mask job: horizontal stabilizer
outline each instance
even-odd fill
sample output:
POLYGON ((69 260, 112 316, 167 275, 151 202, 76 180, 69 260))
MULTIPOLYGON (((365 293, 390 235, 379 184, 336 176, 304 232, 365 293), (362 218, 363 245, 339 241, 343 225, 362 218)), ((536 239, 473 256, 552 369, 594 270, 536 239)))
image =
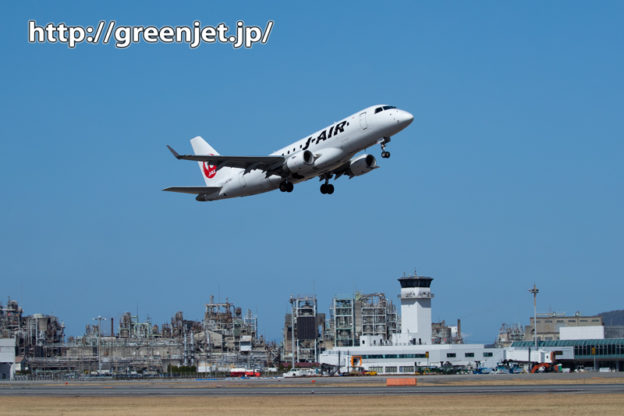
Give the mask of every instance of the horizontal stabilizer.
POLYGON ((222 187, 170 187, 162 190, 165 191, 174 192, 201 195, 199 194, 209 194, 214 192, 218 192, 222 187))

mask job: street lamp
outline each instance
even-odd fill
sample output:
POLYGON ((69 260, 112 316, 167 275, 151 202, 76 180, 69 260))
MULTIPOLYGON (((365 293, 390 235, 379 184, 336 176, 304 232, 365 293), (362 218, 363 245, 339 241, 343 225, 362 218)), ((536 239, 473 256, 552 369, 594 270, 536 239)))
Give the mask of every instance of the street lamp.
POLYGON ((106 320, 106 318, 98 315, 97 317, 93 318, 94 322, 96 319, 98 322, 98 342, 97 346, 98 362, 98 375, 102 374, 101 373, 101 363, 100 346, 101 326, 101 322, 102 320, 106 320))
POLYGON ((292 306, 291 315, 291 347, 292 359, 291 370, 294 371, 295 367, 295 323, 294 319, 295 309, 295 300, 291 295, 290 302, 292 306))
POLYGON ((535 284, 534 284, 533 288, 529 289, 529 292, 533 295, 534 311, 534 337, 535 349, 537 350, 538 346, 537 329, 537 323, 536 302, 536 298, 539 291, 535 284))

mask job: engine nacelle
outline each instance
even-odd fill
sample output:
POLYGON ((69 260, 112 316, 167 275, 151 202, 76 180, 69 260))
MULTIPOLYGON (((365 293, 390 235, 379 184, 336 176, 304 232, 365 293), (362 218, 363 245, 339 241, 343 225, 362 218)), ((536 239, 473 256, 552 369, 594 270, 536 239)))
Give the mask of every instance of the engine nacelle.
POLYGON ((302 171, 306 171, 311 169, 314 163, 315 158, 313 153, 309 150, 305 150, 289 157, 286 161, 285 164, 288 170, 293 173, 298 173, 302 171))
POLYGON ((371 171, 374 169, 378 168, 375 157, 370 154, 364 154, 350 160, 349 164, 348 173, 350 177, 362 175, 371 171))

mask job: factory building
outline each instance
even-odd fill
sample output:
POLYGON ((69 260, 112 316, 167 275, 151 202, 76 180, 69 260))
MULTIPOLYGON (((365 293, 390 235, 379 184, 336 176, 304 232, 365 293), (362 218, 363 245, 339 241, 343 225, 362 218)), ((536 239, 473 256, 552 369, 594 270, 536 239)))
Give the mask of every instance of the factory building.
POLYGON ((206 305, 204 317, 200 332, 194 332, 194 336, 191 340, 197 355, 193 357, 195 363, 199 363, 200 372, 223 371, 232 366, 256 368, 271 366, 279 362, 279 349, 275 344, 267 343, 258 332, 258 318, 248 309, 244 315, 240 307, 236 307, 228 301, 224 303, 215 303, 211 296, 211 302, 206 305))
POLYGON ((87 325, 83 336, 69 339, 61 356, 51 359, 39 360, 30 358, 29 362, 35 374, 52 374, 62 371, 72 372, 76 374, 124 375, 135 374, 154 374, 165 372, 169 365, 177 366, 182 365, 184 357, 183 343, 177 338, 163 338, 157 325, 153 324, 148 316, 144 322, 140 320, 138 315, 126 313, 121 316, 116 334, 112 326, 109 334, 102 330, 101 321, 96 325, 87 325))
POLYGON ((456 326, 447 326, 444 320, 438 323, 434 322, 432 324, 432 343, 437 344, 462 344, 463 340, 461 332, 461 320, 458 318, 456 326))
POLYGON ((60 354, 60 348, 64 340, 64 324, 55 316, 40 314, 24 315, 22 309, 16 300, 9 299, 6 306, 0 305, 0 338, 12 338, 15 340, 16 352, 16 356, 19 362, 25 357, 51 357, 60 354))
POLYGON ((511 346, 513 342, 523 341, 525 336, 525 331, 524 326, 517 324, 509 324, 503 323, 500 328, 495 341, 494 345, 498 348, 502 348, 511 346))
POLYGON ((291 308, 291 313, 285 315, 283 334, 283 345, 282 359, 294 366, 303 363, 313 364, 318 362, 318 354, 325 349, 324 341, 325 337, 325 313, 318 313, 317 300, 315 296, 298 296, 290 298, 291 308))
POLYGON ((128 313, 122 314, 116 329, 114 319, 110 317, 110 331, 105 329, 107 318, 97 317, 97 325, 87 325, 83 336, 63 340, 63 326, 56 317, 38 314, 26 317, 15 301, 10 301, 7 308, 1 308, 0 321, 0 337, 9 338, 14 344, 20 371, 33 376, 53 378, 65 374, 82 375, 87 374, 110 375, 146 375, 167 374, 177 367, 199 372, 226 372, 233 367, 267 367, 279 362, 279 348, 274 344, 266 343, 258 333, 258 320, 249 310, 244 315, 242 309, 229 302, 215 303, 212 297, 206 306, 202 321, 186 320, 181 312, 176 312, 169 322, 159 326, 152 323, 148 316, 143 322, 138 316, 128 313))
POLYGON ((330 348, 333 346, 352 346, 359 345, 359 340, 356 334, 355 317, 355 298, 338 298, 334 297, 330 309, 330 323, 329 340, 330 348))
POLYGON ((333 297, 330 309, 330 322, 325 344, 328 349, 334 346, 359 346, 362 339, 368 339, 373 342, 387 343, 393 334, 399 330, 396 306, 382 293, 361 294, 357 292, 354 297, 333 297))

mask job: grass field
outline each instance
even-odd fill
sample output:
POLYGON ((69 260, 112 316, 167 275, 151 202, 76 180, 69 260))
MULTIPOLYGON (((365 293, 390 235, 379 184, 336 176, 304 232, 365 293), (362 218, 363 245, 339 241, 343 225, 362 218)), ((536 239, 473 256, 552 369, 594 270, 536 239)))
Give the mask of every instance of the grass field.
POLYGON ((253 397, 249 396, 233 397, 26 397, 0 397, 0 415, 66 415, 91 415, 95 416, 122 415, 170 416, 177 415, 293 415, 297 414, 329 416, 351 414, 360 416, 379 415, 527 415, 542 414, 552 416, 598 415, 603 416, 622 415, 624 410, 624 395, 612 394, 541 394, 535 395, 487 396, 446 395, 442 396, 428 395, 394 396, 385 397, 373 396, 317 396, 253 397))

